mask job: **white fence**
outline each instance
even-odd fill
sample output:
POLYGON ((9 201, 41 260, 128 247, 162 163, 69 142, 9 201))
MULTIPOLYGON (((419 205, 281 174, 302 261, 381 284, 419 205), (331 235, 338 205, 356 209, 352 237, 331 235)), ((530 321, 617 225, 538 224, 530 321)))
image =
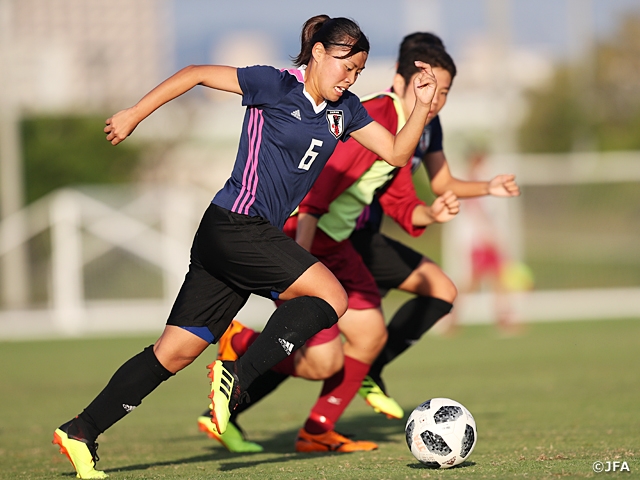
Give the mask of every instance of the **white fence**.
MULTIPOLYGON (((43 338, 129 332, 160 332, 188 267, 189 249, 198 223, 212 195, 195 189, 151 188, 133 186, 125 188, 67 189, 54 192, 0 223, 0 260, 11 256, 35 236, 48 232, 51 256, 47 261, 47 301, 38 305, 28 304, 19 308, 6 307, 0 311, 0 339, 43 338), (87 264, 114 250, 120 250, 157 268, 162 279, 162 291, 154 296, 136 299, 90 299, 84 292, 87 264)), ((541 291, 511 294, 511 300, 517 316, 524 322, 599 318, 640 317, 640 286, 627 288, 541 291)), ((553 158, 549 156, 494 157, 493 162, 500 165, 499 171, 516 171, 520 185, 542 185, 602 182, 640 181, 640 153, 570 156, 553 158)), ((491 293, 461 295, 458 314, 461 323, 492 323, 491 293)), ((461 254, 454 221, 443 230, 443 267, 455 280, 467 267, 461 254)), ((516 259, 521 253, 523 219, 519 199, 509 199, 501 217, 512 226, 511 241, 516 259)), ((274 308, 271 301, 254 296, 240 314, 241 320, 252 325, 261 326, 274 308)), ((24 272, 4 272, 4 282, 24 278, 24 272)))
MULTIPOLYGON (((193 189, 131 187, 127 188, 104 188, 77 190, 65 189, 54 192, 7 219, 0 226, 0 256, 11 255, 18 248, 23 248, 28 240, 44 232, 49 231, 50 248, 48 292, 46 305, 38 307, 9 308, 0 311, 0 338, 71 336, 109 332, 161 331, 188 267, 190 246, 199 221, 211 198, 210 194, 193 189), (158 268, 162 277, 162 292, 154 298, 99 300, 87 299, 84 290, 86 265, 114 249, 119 249, 158 268)), ((265 307, 271 308, 271 302, 265 299, 252 299, 243 312, 251 323, 263 314, 265 307)), ((4 277, 9 279, 24 276, 24 272, 7 272, 4 277)))

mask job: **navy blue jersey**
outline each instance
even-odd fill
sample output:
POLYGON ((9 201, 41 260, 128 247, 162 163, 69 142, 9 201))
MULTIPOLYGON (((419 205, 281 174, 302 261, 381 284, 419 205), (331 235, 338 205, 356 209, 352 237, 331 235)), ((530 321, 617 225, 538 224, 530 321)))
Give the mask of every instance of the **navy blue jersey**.
POLYGON ((243 93, 243 105, 247 106, 236 160, 231 176, 223 187, 215 196, 212 203, 237 213, 265 218, 273 225, 281 229, 289 216, 308 192, 337 145, 338 140, 346 141, 351 132, 358 130, 373 121, 356 96, 347 90, 337 102, 324 102, 317 107, 305 90, 301 70, 280 70, 265 65, 237 69, 239 83, 243 93))
POLYGON ((412 160, 412 171, 415 173, 419 167, 423 159, 426 154, 443 150, 443 135, 441 125, 438 114, 425 126, 412 160))
MULTIPOLYGON (((443 136, 441 124, 439 120, 439 116, 436 115, 425 127, 415 151, 412 160, 412 172, 416 172, 427 153, 437 152, 442 150, 443 136)), ((380 204, 377 196, 374 196, 373 201, 363 213, 367 217, 365 222, 358 222, 361 228, 366 228, 375 231, 379 231, 380 229, 384 212, 380 204)))

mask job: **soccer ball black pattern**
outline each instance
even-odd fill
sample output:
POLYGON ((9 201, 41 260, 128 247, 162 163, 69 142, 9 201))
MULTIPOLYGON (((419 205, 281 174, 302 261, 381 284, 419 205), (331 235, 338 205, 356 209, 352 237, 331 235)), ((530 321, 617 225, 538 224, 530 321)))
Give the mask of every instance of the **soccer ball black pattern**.
POLYGON ((417 407, 408 418, 405 430, 407 444, 415 458, 425 465, 435 468, 449 468, 465 461, 470 456, 477 441, 477 434, 475 420, 469 411, 458 402, 445 398, 435 398, 426 401, 417 407))

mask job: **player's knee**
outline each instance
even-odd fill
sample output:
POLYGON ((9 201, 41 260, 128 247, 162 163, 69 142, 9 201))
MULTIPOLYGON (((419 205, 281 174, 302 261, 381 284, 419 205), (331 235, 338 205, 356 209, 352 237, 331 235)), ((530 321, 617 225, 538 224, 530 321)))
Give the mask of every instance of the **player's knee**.
POLYGON ((373 346, 373 348, 377 353, 381 352, 388 339, 388 332, 386 328, 386 327, 381 331, 379 332, 377 336, 377 340, 373 346))
POLYGON ((314 367, 310 372, 311 380, 324 380, 331 377, 342 369, 344 365, 344 358, 342 355, 336 358, 328 359, 320 364, 314 366, 314 367))
POLYGON ((367 356, 371 356, 375 357, 383 348, 386 343, 388 336, 388 332, 384 323, 382 322, 378 324, 372 322, 366 332, 361 332, 357 335, 347 335, 346 340, 354 352, 361 352, 367 356))
POLYGON ((342 287, 334 291, 325 299, 331 306, 335 311, 338 317, 339 318, 343 316, 347 310, 348 306, 348 297, 346 292, 342 287))
POLYGON ((440 299, 449 303, 454 303, 455 299, 456 299, 458 294, 458 290, 454 283, 447 277, 445 279, 438 282, 431 290, 428 295, 421 295, 424 296, 428 296, 440 299))
POLYGON ((458 295, 458 290, 454 283, 450 280, 443 285, 443 291, 442 295, 438 297, 443 300, 453 304, 458 295))

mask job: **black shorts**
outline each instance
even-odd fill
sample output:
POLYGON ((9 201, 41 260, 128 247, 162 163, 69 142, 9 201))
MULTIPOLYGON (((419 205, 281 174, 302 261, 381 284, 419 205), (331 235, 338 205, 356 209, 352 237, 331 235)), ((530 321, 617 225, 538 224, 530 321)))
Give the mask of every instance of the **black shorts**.
POLYGON ((388 237, 379 232, 364 229, 355 231, 351 234, 350 239, 354 247, 362 257, 367 267, 374 278, 383 297, 390 290, 399 287, 420 264, 424 256, 420 253, 399 242, 388 237))
POLYGON ((207 327, 213 336, 213 343, 217 342, 252 293, 274 300, 293 283, 312 265, 319 260, 262 217, 252 217, 231 212, 211 203, 202 218, 191 249, 191 259, 188 272, 172 308, 167 324, 182 327, 207 327))

